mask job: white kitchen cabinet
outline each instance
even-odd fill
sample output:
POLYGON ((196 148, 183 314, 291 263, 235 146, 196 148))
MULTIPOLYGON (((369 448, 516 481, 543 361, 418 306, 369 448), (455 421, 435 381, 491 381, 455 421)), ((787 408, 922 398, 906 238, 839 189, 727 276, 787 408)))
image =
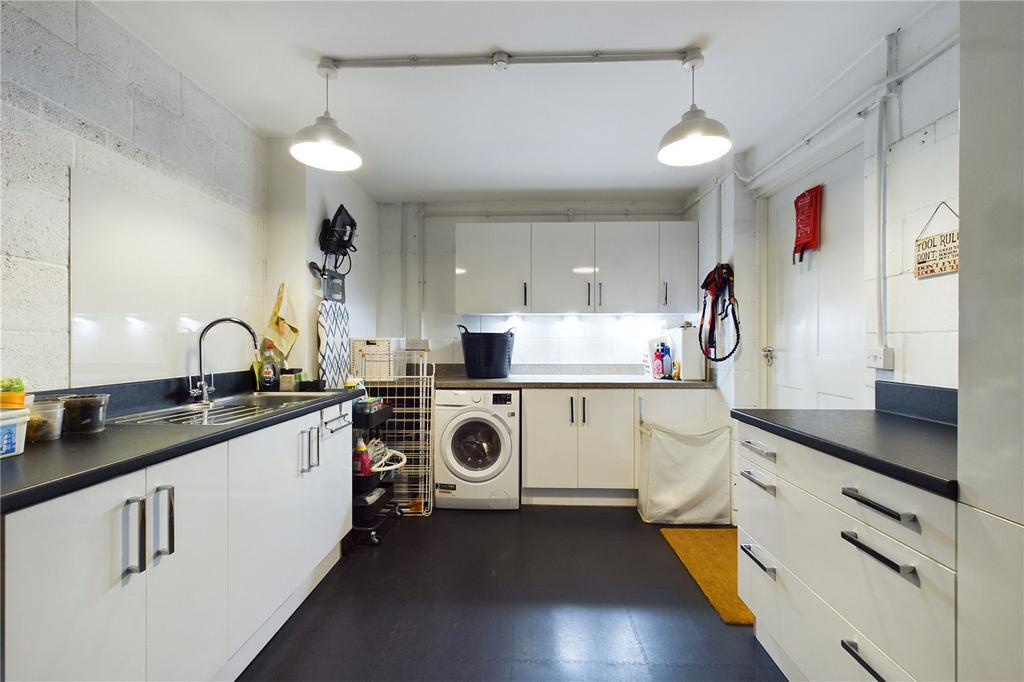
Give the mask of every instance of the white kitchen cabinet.
POLYGON ((307 498, 309 502, 309 523, 312 555, 314 563, 319 563, 341 540, 353 525, 352 496, 352 403, 346 403, 341 406, 341 413, 332 418, 325 417, 321 426, 314 432, 319 438, 318 449, 314 449, 315 465, 310 475, 316 491, 307 498))
POLYGON ((460 223, 455 226, 455 307, 457 313, 529 313, 533 296, 530 291, 531 267, 531 223, 460 223))
POLYGON ((13 680, 141 680, 146 678, 146 583, 149 572, 128 573, 129 568, 146 566, 144 511, 147 473, 137 471, 5 516, 4 579, 4 679, 13 680))
POLYGON ((147 553, 150 563, 146 573, 146 680, 210 680, 228 659, 228 609, 225 597, 228 587, 227 525, 228 443, 217 445, 149 467, 145 470, 148 531, 147 553))
POLYGON ((228 511, 229 524, 228 545, 229 567, 228 592, 229 627, 229 651, 232 655, 264 622, 314 567, 313 553, 309 548, 309 515, 307 497, 313 494, 314 486, 310 462, 312 437, 310 433, 319 423, 319 413, 304 416, 239 437, 229 442, 228 511))
POLYGON ((522 419, 523 488, 578 488, 578 444, 577 425, 579 402, 576 389, 538 389, 522 391, 522 419))
POLYGON ((634 487, 634 458, 632 427, 632 389, 534 389, 523 391, 523 488, 629 489, 634 487))
POLYGON ((596 313, 656 313, 659 309, 658 304, 659 222, 600 222, 595 224, 596 313))
POLYGON ((634 448, 633 429, 628 427, 633 422, 632 389, 581 389, 579 393, 580 401, 580 417, 578 427, 578 487, 588 489, 634 489, 634 448))
POLYGON ((596 299, 595 284, 595 227, 593 222, 563 222, 559 223, 532 223, 532 294, 531 313, 593 313, 596 299))
POLYGON ((698 295, 699 285, 697 267, 697 223, 693 221, 664 221, 659 223, 659 257, 658 312, 665 314, 693 313, 698 311, 698 295))

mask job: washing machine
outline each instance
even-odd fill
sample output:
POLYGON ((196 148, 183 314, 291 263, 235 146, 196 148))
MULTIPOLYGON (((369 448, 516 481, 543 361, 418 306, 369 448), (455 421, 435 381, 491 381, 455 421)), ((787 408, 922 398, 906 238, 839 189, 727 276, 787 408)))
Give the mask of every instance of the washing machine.
POLYGON ((435 498, 434 503, 436 508, 491 509, 518 509, 520 504, 520 394, 518 390, 437 390, 435 397, 435 447, 434 452, 435 498))

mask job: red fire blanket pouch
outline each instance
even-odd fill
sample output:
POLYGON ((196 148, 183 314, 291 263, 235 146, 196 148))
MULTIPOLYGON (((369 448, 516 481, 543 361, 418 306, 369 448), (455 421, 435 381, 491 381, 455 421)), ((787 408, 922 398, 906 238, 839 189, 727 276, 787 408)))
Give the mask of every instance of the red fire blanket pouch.
POLYGON ((809 249, 817 249, 819 245, 820 225, 820 213, 823 185, 819 185, 809 189, 798 195, 794 201, 794 205, 796 217, 795 240, 793 254, 793 264, 797 262, 797 254, 799 254, 799 261, 803 262, 804 252, 809 249))

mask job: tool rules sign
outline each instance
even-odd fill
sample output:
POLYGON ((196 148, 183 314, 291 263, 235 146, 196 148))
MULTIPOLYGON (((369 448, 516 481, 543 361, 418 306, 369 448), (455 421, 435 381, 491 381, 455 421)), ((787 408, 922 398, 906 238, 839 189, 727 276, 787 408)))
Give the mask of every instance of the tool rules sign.
POLYGON ((917 239, 915 243, 915 278, 920 279, 945 274, 958 272, 959 266, 959 229, 917 239))

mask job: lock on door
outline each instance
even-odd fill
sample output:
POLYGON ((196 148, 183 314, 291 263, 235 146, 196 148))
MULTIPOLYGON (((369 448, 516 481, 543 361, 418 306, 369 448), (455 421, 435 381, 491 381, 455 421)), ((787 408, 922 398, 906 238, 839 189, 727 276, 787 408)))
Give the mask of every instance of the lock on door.
POLYGON ((767 346, 761 349, 762 354, 768 366, 772 366, 774 363, 774 348, 771 346, 767 346))

